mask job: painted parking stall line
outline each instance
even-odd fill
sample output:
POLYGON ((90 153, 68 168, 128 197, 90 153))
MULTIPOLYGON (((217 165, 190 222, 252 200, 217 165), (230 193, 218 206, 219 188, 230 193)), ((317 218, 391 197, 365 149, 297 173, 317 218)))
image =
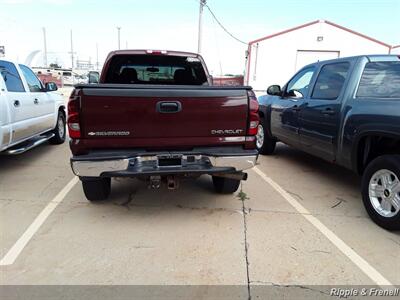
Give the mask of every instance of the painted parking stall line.
POLYGON ((287 192, 278 184, 259 169, 256 166, 252 169, 266 182, 273 188, 284 198, 308 221, 329 240, 346 256, 363 272, 375 283, 383 288, 387 288, 389 286, 393 286, 393 284, 388 280, 364 259, 359 255, 341 239, 314 216, 303 206, 293 197, 287 192))
POLYGON ((27 229, 7 253, 0 261, 0 265, 4 266, 13 264, 25 247, 29 242, 37 231, 39 230, 41 226, 55 209, 63 200, 69 192, 75 185, 79 181, 78 177, 74 177, 46 206, 30 225, 27 229))

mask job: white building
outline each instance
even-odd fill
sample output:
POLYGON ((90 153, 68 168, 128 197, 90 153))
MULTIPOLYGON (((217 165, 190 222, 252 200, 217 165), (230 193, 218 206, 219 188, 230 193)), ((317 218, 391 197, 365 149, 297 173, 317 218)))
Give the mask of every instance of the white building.
POLYGON ((245 84, 251 85, 256 92, 261 92, 266 90, 269 85, 275 84, 284 85, 294 73, 306 65, 317 61, 349 56, 365 54, 387 54, 396 50, 400 52, 400 48, 392 48, 392 46, 380 41, 331 22, 324 20, 319 20, 257 39, 249 43, 246 67, 245 84))

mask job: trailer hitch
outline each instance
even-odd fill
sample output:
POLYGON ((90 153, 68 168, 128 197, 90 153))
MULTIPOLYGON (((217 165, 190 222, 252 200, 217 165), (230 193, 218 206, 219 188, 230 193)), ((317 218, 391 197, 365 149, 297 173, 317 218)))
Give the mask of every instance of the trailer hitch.
POLYGON ((161 176, 150 176, 149 181, 149 183, 148 188, 151 189, 159 189, 161 185, 161 176))
POLYGON ((169 175, 168 177, 167 175, 167 186, 169 190, 174 190, 178 188, 179 188, 179 179, 178 177, 173 175, 169 175))

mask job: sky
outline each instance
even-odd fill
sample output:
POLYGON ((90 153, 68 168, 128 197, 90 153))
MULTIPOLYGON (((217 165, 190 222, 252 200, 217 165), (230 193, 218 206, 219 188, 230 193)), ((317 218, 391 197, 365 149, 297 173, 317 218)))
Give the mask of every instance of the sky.
MULTIPOLYGON (((118 34, 117 27, 121 27, 121 49, 160 49, 197 52, 199 5, 199 0, 117 0, 111 1, 93 0, 0 0, 0 45, 5 45, 6 57, 24 63, 31 52, 44 49, 42 27, 46 28, 48 63, 56 62, 64 67, 71 67, 70 48, 70 30, 73 34, 73 45, 76 58, 96 63, 97 57, 101 66, 109 52, 118 48, 118 34)), ((210 0, 206 1, 222 24, 235 36, 246 43, 255 39, 318 19, 325 19, 367 35, 391 45, 400 45, 400 0, 210 0)), ((234 40, 220 28, 206 8, 203 15, 202 54, 212 74, 243 74, 247 45, 234 40)), ((40 65, 43 57, 39 54, 32 64, 40 65)))

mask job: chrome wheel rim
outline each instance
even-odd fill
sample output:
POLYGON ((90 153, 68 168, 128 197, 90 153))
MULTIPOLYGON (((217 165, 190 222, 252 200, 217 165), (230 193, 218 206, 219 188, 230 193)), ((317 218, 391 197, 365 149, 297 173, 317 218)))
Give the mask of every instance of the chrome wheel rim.
POLYGON ((59 116, 57 123, 58 125, 58 133, 60 137, 63 137, 65 133, 65 128, 64 121, 62 117, 63 116, 59 116))
POLYGON ((256 145, 259 150, 263 145, 264 143, 264 130, 262 125, 260 123, 258 126, 256 138, 256 145))
POLYGON ((369 197, 372 205, 377 213, 382 216, 389 218, 394 216, 398 214, 400 210, 400 181, 396 174, 391 171, 386 169, 383 169, 376 172, 371 178, 369 185, 369 197))

